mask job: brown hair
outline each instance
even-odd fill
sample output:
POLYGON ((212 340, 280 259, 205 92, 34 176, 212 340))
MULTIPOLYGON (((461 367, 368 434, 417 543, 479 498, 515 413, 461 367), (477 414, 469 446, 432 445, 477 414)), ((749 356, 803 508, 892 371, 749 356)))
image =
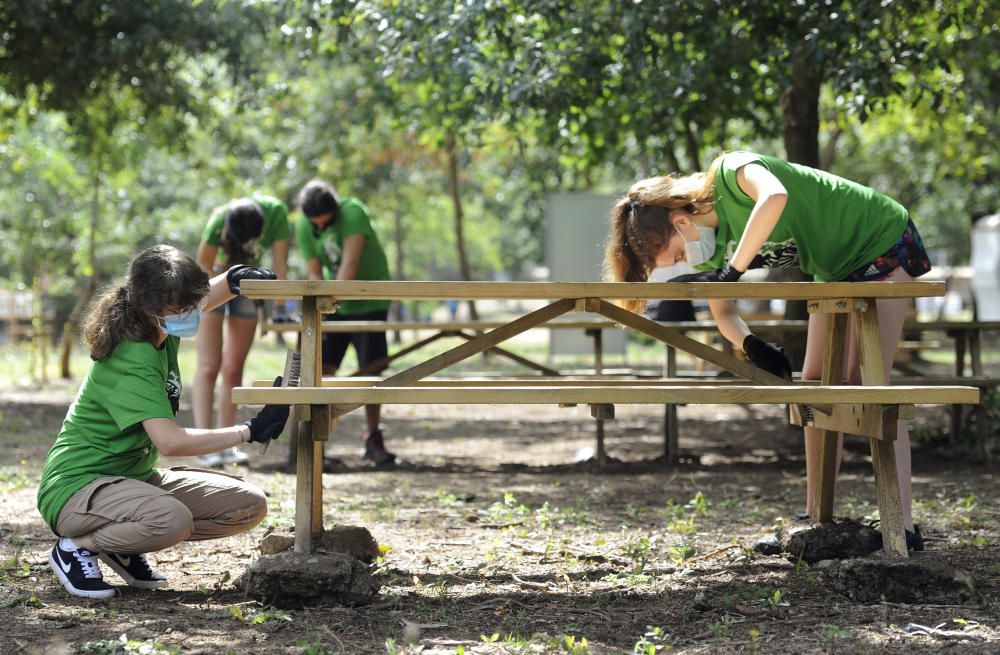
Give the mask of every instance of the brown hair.
POLYGON ((188 255, 170 245, 158 245, 143 250, 133 258, 126 273, 126 279, 120 284, 108 288, 92 303, 83 322, 83 338, 90 350, 91 358, 98 361, 107 358, 121 342, 127 340, 157 342, 161 333, 155 317, 168 308, 182 309, 196 306, 209 290, 208 274, 188 255))
POLYGON ((265 215, 262 207, 257 202, 246 198, 231 201, 225 209, 221 239, 221 245, 227 259, 227 265, 246 264, 254 263, 255 254, 249 241, 261 237, 265 221, 265 215))
MULTIPOLYGON (((704 214, 712 210, 715 198, 715 177, 722 155, 712 162, 708 171, 685 176, 659 176, 640 180, 633 184, 625 195, 616 202, 609 215, 610 232, 605 251, 604 266, 604 280, 610 281, 645 282, 653 269, 656 255, 660 252, 676 229, 669 220, 670 210, 682 209, 692 214, 704 214)), ((623 300, 620 304, 631 311, 640 312, 644 309, 645 300, 623 300)))

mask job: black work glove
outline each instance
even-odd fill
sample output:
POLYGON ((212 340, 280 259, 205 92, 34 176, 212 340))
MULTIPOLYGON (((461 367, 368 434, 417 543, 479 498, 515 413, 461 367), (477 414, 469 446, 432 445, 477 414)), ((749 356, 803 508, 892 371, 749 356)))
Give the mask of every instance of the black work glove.
POLYGON ((231 292, 236 295, 240 295, 240 282, 244 280, 277 280, 277 275, 272 271, 265 268, 246 265, 237 265, 230 268, 226 273, 228 286, 231 292))
POLYGON ((716 270, 683 275, 670 279, 669 282, 737 282, 744 272, 733 267, 728 262, 724 268, 716 270))
POLYGON ((792 367, 790 361, 785 355, 782 348, 765 342, 751 334, 744 339, 743 348, 748 360, 757 367, 779 377, 791 380, 792 376, 792 367))
MULTIPOLYGON (((289 416, 289 405, 265 405, 254 418, 244 424, 250 427, 250 442, 267 443, 279 436, 283 430, 289 416)), ((282 376, 277 376, 272 387, 280 387, 282 383, 282 376)))

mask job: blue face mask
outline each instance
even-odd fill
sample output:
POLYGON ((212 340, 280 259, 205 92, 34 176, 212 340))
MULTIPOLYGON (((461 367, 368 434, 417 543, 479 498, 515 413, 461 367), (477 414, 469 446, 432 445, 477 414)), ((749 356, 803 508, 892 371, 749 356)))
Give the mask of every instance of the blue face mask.
POLYGON ((684 241, 684 247, 687 263, 693 266, 707 262, 711 258, 715 251, 716 245, 716 232, 711 228, 696 226, 699 234, 699 239, 692 241, 684 241))
POLYGON ((184 338, 188 338, 196 336, 200 322, 201 313, 201 309, 193 309, 180 314, 166 315, 161 317, 161 329, 165 334, 184 338))

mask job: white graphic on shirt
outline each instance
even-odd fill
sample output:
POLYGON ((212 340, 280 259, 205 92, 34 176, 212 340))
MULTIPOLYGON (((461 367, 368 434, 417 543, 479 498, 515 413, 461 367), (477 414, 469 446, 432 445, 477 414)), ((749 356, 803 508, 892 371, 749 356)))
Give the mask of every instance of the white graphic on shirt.
MULTIPOLYGON (((765 242, 758 253, 754 258, 748 268, 793 268, 799 265, 798 247, 793 238, 780 242, 765 242)), ((739 241, 729 240, 726 247, 726 260, 731 261, 739 241)))
POLYGON ((165 391, 175 416, 179 409, 179 402, 181 394, 181 382, 178 374, 173 371, 169 371, 165 386, 165 391))
POLYGON ((331 268, 334 273, 339 269, 342 255, 342 250, 340 246, 337 242, 335 234, 331 231, 327 231, 323 236, 323 249, 330 263, 331 268))

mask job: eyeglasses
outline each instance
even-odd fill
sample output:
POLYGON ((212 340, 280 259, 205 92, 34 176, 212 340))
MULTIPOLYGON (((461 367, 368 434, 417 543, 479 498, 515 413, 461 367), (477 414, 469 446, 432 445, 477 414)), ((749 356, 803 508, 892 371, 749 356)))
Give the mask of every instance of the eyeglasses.
POLYGON ((167 318, 175 321, 185 321, 191 318, 196 313, 199 311, 197 307, 194 307, 178 313, 161 315, 155 317, 161 322, 159 323, 165 324, 167 318))

